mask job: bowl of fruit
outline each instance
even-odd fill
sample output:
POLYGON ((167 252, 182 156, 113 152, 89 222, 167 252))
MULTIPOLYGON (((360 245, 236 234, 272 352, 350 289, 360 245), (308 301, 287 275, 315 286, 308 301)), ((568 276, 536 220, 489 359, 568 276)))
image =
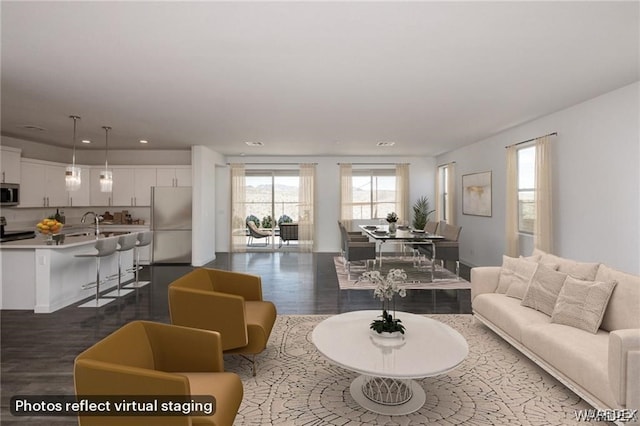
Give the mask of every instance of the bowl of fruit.
POLYGON ((42 220, 36 225, 37 230, 40 234, 44 235, 47 241, 53 241, 53 236, 59 234, 62 229, 64 225, 60 222, 55 219, 50 217, 42 220))

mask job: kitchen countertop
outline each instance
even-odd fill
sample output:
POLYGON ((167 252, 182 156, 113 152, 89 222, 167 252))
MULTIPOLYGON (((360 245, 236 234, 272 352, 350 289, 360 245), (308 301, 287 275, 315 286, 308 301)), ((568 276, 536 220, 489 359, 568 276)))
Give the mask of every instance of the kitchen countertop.
MULTIPOLYGON (((94 232, 94 228, 84 225, 78 226, 70 225, 72 226, 65 226, 61 235, 64 235, 64 240, 57 244, 46 244, 44 235, 36 234, 35 238, 12 241, 0 243, 0 249, 62 249, 95 243, 96 239, 94 232), (87 232, 90 235, 73 235, 87 232)), ((150 227, 143 225, 100 225, 100 232, 99 239, 108 238, 116 238, 125 233, 148 230, 150 227)))

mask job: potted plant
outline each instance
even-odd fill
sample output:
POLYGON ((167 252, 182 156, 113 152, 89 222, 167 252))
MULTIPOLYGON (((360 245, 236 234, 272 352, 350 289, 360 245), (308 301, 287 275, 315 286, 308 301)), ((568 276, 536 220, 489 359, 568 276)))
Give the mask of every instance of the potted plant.
POLYGON ((425 228, 428 218, 435 210, 429 210, 429 200, 427 196, 422 196, 416 200, 413 206, 413 211, 414 215, 413 222, 413 229, 421 230, 425 228))
POLYGON ((379 271, 370 271, 362 274, 362 279, 367 280, 375 284, 374 297, 378 298, 382 303, 382 314, 379 319, 374 320, 370 325, 370 329, 383 337, 405 334, 405 328, 399 319, 395 318, 395 304, 394 297, 397 293, 401 297, 406 297, 406 289, 398 285, 406 280, 407 276, 403 269, 391 269, 386 276, 382 276, 379 271), (389 312, 393 309, 393 315, 389 312))
POLYGON ((272 215, 268 215, 262 218, 262 228, 268 229, 269 228, 273 228, 273 218, 270 216, 272 215))
POLYGON ((278 225, 282 224, 283 223, 292 223, 293 221, 291 217, 285 214, 283 214, 278 220, 278 225))
POLYGON ((248 215, 245 222, 246 223, 248 227, 248 223, 250 222, 252 222, 257 226, 255 227, 260 227, 260 219, 254 215, 248 215))

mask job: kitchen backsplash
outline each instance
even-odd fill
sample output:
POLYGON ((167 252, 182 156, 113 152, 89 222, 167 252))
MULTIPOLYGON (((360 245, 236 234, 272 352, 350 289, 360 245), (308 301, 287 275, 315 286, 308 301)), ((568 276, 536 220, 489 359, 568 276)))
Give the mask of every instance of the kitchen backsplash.
MULTIPOLYGON (((107 211, 112 215, 127 210, 133 220, 137 220, 144 221, 144 225, 150 225, 150 207, 65 207, 58 210, 65 215, 65 223, 71 225, 80 225, 82 215, 88 211, 93 211, 103 216, 107 211)), ((32 229, 42 219, 56 213, 56 208, 2 208, 0 214, 6 218, 7 224, 6 230, 32 229)))

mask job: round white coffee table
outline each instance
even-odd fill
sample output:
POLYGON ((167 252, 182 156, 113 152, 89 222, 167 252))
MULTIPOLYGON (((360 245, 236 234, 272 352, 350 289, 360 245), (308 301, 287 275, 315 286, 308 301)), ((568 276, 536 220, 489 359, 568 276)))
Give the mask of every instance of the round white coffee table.
POLYGON ((363 407, 373 412, 388 415, 402 415, 411 413, 423 406, 426 400, 425 390, 414 379, 428 377, 443 374, 457 367, 468 355, 468 344, 462 335, 447 325, 427 317, 398 311, 395 316, 400 319, 406 328, 406 333, 400 337, 392 338, 380 337, 369 329, 370 323, 381 315, 381 311, 370 310, 350 312, 330 317, 318 324, 312 332, 312 340, 318 351, 331 362, 344 368, 361 374, 350 386, 351 395, 363 407))

